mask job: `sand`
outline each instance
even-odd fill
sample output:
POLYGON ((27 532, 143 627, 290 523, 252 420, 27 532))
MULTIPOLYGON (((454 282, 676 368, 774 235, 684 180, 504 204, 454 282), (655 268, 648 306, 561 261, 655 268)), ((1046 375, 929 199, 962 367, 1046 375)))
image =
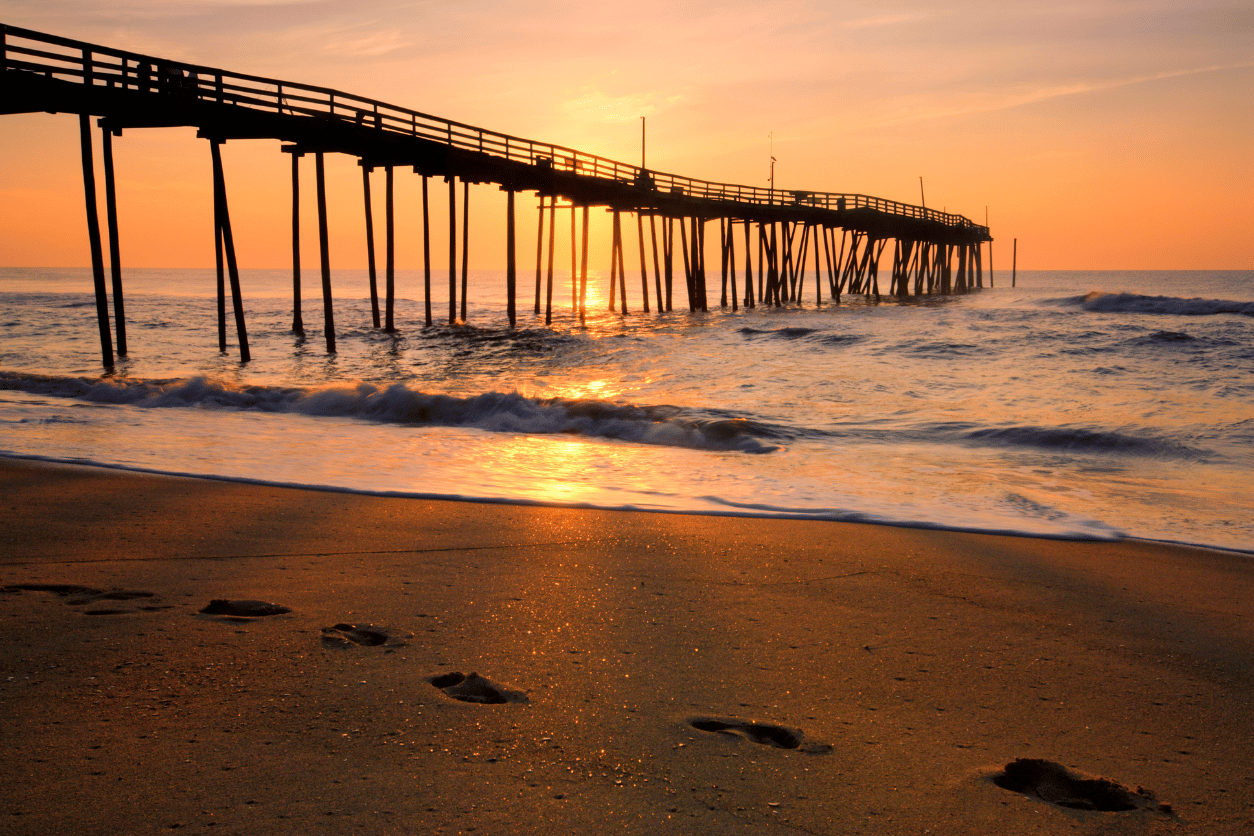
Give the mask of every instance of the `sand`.
POLYGON ((220 834, 468 833, 786 834, 805 833, 1224 834, 1254 832, 1254 562, 1245 556, 1141 542, 1072 542, 861 525, 530 507, 367 497, 0 459, 0 832, 9 834, 198 832, 220 834), (273 603, 291 611, 265 615, 200 613, 214 601, 273 603), (1128 811, 1086 810, 1099 786, 1133 800, 1128 811))

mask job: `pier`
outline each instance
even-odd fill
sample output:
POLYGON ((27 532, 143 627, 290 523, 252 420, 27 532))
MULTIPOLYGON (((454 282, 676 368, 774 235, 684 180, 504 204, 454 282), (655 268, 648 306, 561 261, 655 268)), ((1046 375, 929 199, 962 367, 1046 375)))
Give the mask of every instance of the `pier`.
POLYGON ((516 137, 335 90, 162 59, 0 24, 0 114, 51 112, 79 114, 84 188, 103 365, 128 351, 111 143, 127 129, 194 126, 212 154, 220 350, 227 351, 228 287, 241 361, 250 357, 220 144, 231 140, 276 139, 292 160, 293 330, 302 333, 299 197, 301 159, 312 158, 317 195, 321 287, 327 352, 336 351, 324 173, 325 154, 346 154, 360 161, 365 205, 372 325, 394 332, 395 265, 394 186, 396 169, 407 168, 422 178, 425 325, 433 325, 430 217, 433 187, 446 189, 448 204, 448 322, 467 320, 469 185, 494 184, 507 193, 506 228, 508 323, 518 322, 519 274, 515 226, 516 194, 535 193, 539 212, 533 314, 551 324, 558 212, 569 213, 572 263, 571 311, 582 321, 587 312, 589 213, 594 206, 613 213, 609 308, 625 313, 633 303, 646 313, 673 311, 678 283, 689 312, 725 307, 838 302, 843 294, 908 296, 959 293, 984 286, 982 244, 992 241, 988 229, 962 216, 865 195, 777 189, 717 183, 660 172, 553 144, 516 137), (107 283, 92 141, 92 117, 103 134, 103 172, 110 275, 107 283), (380 294, 374 238, 372 174, 381 169, 384 176, 383 290, 380 294), (629 302, 628 268, 640 273, 640 294, 629 302), (717 263, 706 263, 717 235, 717 263), (892 264, 880 278, 889 252, 892 264))

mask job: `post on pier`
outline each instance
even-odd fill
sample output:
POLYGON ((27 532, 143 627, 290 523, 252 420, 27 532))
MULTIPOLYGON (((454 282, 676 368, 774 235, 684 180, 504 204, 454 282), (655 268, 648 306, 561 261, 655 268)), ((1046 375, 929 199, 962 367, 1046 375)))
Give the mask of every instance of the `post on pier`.
POLYGON ((541 311, 541 299, 543 256, 544 252, 543 247, 544 218, 545 204, 545 196, 542 192, 539 196, 539 205, 537 235, 535 283, 535 295, 534 314, 538 316, 541 311))
POLYGON ((746 218, 744 233, 745 268, 744 283, 744 305, 747 309, 756 307, 752 261, 751 232, 752 221, 746 218))
POLYGON ((578 235, 577 230, 576 207, 572 200, 570 209, 571 259, 571 281, 572 303, 572 318, 577 316, 578 312, 578 235))
POLYGON ((738 311, 738 304, 736 284, 736 268, 734 238, 734 224, 730 217, 727 221, 727 227, 726 231, 728 255, 729 267, 731 304, 733 312, 738 311))
POLYGON ((555 262, 556 194, 550 198, 549 213, 549 231, 547 273, 547 283, 545 313, 545 324, 550 326, 552 318, 552 305, 553 285, 555 262))
POLYGON ((456 245, 457 241, 456 204, 456 176, 450 173, 446 178, 449 188, 448 192, 449 204, 449 325, 455 324, 457 320, 457 254, 456 245))
POLYGON ((662 268, 657 258, 657 225, 653 220, 652 213, 648 218, 648 233, 653 242, 653 287, 657 292, 657 312, 661 313, 666 310, 666 303, 662 296, 662 268))
POLYGON ((372 319, 373 328, 379 328, 381 324, 380 319, 377 285, 377 278, 370 177, 373 167, 367 164, 365 160, 360 160, 359 164, 362 170, 363 188, 365 211, 365 220, 368 272, 372 319))
POLYGON ((639 254, 642 283, 642 307, 645 314, 650 312, 649 300, 648 273, 646 258, 645 245, 643 233, 643 215, 638 211, 636 212, 639 249, 639 254))
POLYGON ((670 313, 673 309, 673 268, 674 218, 665 217, 663 227, 663 255, 665 275, 665 310, 670 313))
POLYGON ((822 307, 821 277, 819 245, 817 239, 821 235, 825 235, 821 226, 817 224, 813 228, 814 238, 813 244, 814 252, 815 283, 816 291, 816 307, 822 307))
POLYGON ((586 311, 589 225, 589 207, 585 204, 582 208, 582 226, 580 272, 580 301, 579 305, 581 326, 585 323, 586 311))
POLYGON ((700 308, 702 312, 708 312, 705 261, 705 219, 693 217, 694 273, 694 283, 697 291, 700 308))
POLYGON ((396 305, 396 213, 393 168, 388 164, 384 169, 386 177, 385 202, 385 221, 387 225, 386 281, 384 307, 384 331, 391 333, 396 332, 396 322, 393 315, 396 305))
POLYGON ((1017 271, 1017 238, 1013 238, 1012 261, 1012 288, 1016 287, 1017 271))
POLYGON ((728 292, 727 288, 728 280, 728 255, 727 251, 728 243, 728 236, 727 223, 725 218, 719 217, 720 229, 720 252, 721 274, 721 289, 720 306, 725 308, 728 304, 728 292))
POLYGON ((215 213, 218 239, 225 252, 226 262, 229 275, 241 362, 248 362, 251 358, 247 336, 237 262, 229 213, 220 148, 222 140, 210 138, 214 178, 215 204, 215 213))
MULTIPOLYGON (((104 272, 102 245, 98 215, 90 123, 90 116, 85 112, 79 115, 81 153, 85 201, 93 274, 102 361, 105 368, 112 369, 115 363, 109 319, 108 303, 104 272)), ((90 60, 85 56, 85 62, 90 60)))
POLYGON ((507 243, 507 312, 511 328, 516 326, 516 247, 515 224, 515 192, 511 187, 507 192, 507 221, 506 225, 507 243))
POLYGON ((693 277, 693 272, 687 228, 687 219, 681 218, 679 223, 681 235, 681 250, 683 259, 687 292, 690 312, 696 312, 696 300, 693 277))
POLYGON ((110 261, 117 354, 124 357, 127 353, 126 321, 123 297, 116 196, 112 146, 113 131, 101 120, 106 200, 106 211, 109 239, 110 261))
MULTIPOLYGON (((623 250, 623 242, 621 218, 621 213, 616 209, 613 213, 613 234, 614 240, 612 257, 615 263, 621 299, 620 313, 624 315, 628 312, 626 293, 625 268, 623 250)), ((611 278, 611 284, 615 281, 611 278)), ((611 309, 613 304, 611 300, 611 309)))
POLYGON ((461 289, 461 319, 463 323, 468 320, 467 306, 468 284, 468 246, 469 224, 469 180, 463 180, 463 207, 462 240, 461 289))
POLYGON ((619 220, 617 211, 613 211, 612 233, 611 240, 611 269, 609 281, 609 293, 608 310, 612 312, 616 309, 616 295, 618 283, 618 278, 619 220))
POLYGON ((303 336, 304 332, 302 312, 301 285, 300 213, 299 158, 304 155, 293 146, 287 146, 282 149, 291 154, 292 160, 291 190, 292 198, 292 253, 293 275, 293 310, 292 331, 297 334, 303 336))
POLYGON ((423 236, 424 284, 425 325, 430 328, 433 324, 431 285, 432 274, 431 267, 431 247, 430 236, 428 175, 422 174, 422 202, 423 236))
POLYGON ((325 186, 324 152, 315 152, 316 195, 318 215, 321 276, 324 311, 324 328, 327 353, 336 353, 336 341, 329 257, 329 238, 325 186))

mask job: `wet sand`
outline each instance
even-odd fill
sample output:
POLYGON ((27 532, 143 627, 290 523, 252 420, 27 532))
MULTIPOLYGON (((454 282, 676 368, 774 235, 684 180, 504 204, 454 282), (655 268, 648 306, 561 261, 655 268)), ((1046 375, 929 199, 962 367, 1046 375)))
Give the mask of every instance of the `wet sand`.
POLYGON ((16 834, 201 832, 218 834, 467 833, 791 834, 796 833, 1236 834, 1254 830, 1254 561, 1244 556, 1140 542, 1084 543, 835 523, 706 517, 376 498, 0 459, 0 832, 16 834), (999 783, 993 779, 1017 759, 1032 759, 999 783), (1098 810, 1108 795, 1131 810, 1098 810))

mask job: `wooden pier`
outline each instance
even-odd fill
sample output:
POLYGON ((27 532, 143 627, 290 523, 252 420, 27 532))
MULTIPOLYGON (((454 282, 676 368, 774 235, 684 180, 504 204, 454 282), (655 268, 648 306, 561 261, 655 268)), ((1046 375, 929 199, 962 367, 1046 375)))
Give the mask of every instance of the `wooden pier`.
POLYGON ((362 169, 373 326, 395 331, 394 171, 404 166, 422 177, 425 324, 433 325, 429 179, 444 178, 448 193, 449 323, 467 319, 469 184, 492 183, 507 192, 506 234, 508 315, 511 326, 518 322, 514 195, 534 191, 539 200, 534 314, 551 324, 558 211, 569 212, 572 248, 572 306, 582 321, 587 309, 588 228, 590 207, 603 207, 613 214, 609 308, 628 312, 627 249, 623 229, 635 217, 643 310, 661 313, 672 310, 678 248, 688 310, 709 309, 709 273, 718 270, 718 306, 797 305, 806 298, 812 269, 814 304, 851 294, 908 296, 962 292, 983 286, 982 244, 991 240, 988 229, 958 215, 863 195, 772 189, 709 182, 650 170, 561 146, 507 135, 339 91, 146 56, 0 24, 0 113, 56 112, 79 113, 84 184, 103 364, 110 367, 127 346, 111 143, 127 129, 186 126, 208 141, 213 163, 220 349, 227 347, 226 291, 229 284, 241 360, 250 358, 220 145, 235 139, 277 139, 292 159, 293 331, 302 332, 299 203, 300 159, 314 157, 326 349, 335 352, 335 327, 328 245, 324 157, 333 152, 357 157, 362 169), (114 330, 110 324, 91 135, 91 116, 102 131, 114 330), (380 315, 371 196, 371 172, 385 170, 385 285, 380 315), (719 264, 706 265, 707 234, 718 236, 719 264), (880 264, 891 243, 892 265, 881 288, 880 264), (460 283, 458 271, 458 185, 461 181, 460 283))

